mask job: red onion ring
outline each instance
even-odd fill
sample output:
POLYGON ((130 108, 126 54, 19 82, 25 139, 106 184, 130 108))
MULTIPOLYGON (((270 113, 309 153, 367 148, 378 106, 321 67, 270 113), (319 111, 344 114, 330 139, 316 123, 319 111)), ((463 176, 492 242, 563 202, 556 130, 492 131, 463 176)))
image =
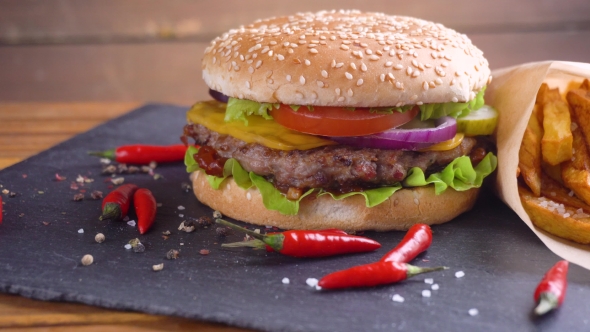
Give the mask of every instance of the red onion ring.
POLYGON ((209 89, 209 93, 212 98, 223 103, 227 103, 229 99, 229 97, 218 91, 211 89, 209 89))
POLYGON ((381 133, 366 136, 346 137, 328 137, 328 138, 341 144, 358 147, 394 150, 410 150, 414 151, 426 148, 437 143, 452 139, 456 134, 456 119, 449 117, 443 117, 436 120, 434 128, 406 129, 400 129, 394 128, 381 133))

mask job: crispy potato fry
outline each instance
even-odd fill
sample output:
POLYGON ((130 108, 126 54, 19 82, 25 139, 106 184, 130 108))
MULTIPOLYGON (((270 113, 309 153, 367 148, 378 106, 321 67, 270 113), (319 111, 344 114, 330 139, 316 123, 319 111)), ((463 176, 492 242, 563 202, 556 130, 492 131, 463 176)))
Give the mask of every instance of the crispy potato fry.
POLYGON ((525 182, 536 196, 540 196, 541 190, 541 140, 543 136, 543 130, 539 122, 533 114, 529 119, 527 127, 525 131, 519 152, 519 168, 525 182))
POLYGON ((580 127, 585 140, 587 147, 590 140, 590 91, 581 89, 569 90, 566 96, 571 109, 572 118, 575 124, 574 127, 580 127))
POLYGON ((551 165, 556 165, 564 161, 572 158, 572 143, 573 139, 571 131, 571 121, 569 108, 566 102, 562 101, 561 99, 546 103, 543 107, 543 128, 544 132, 541 144, 543 160, 551 165))
POLYGON ((543 83, 540 88, 538 92, 536 100, 536 104, 543 106, 548 103, 560 100, 562 100, 562 98, 559 92, 559 89, 555 88, 556 89, 550 89, 546 83, 543 83))
POLYGON ((562 177, 561 164, 555 165, 550 165, 546 163, 541 163, 541 167, 543 172, 544 173, 552 179, 562 185, 564 185, 562 177))
POLYGON ((573 150, 575 150, 575 156, 570 160, 566 161, 561 164, 562 176, 565 186, 573 190, 576 195, 586 203, 590 203, 590 155, 580 128, 577 128, 572 131, 573 137, 573 150))
POLYGON ((523 187, 519 186, 519 193, 523 207, 529 216, 535 226, 557 236, 571 240, 579 243, 586 244, 590 243, 590 215, 587 214, 573 208, 556 202, 545 197, 536 197, 529 191, 523 187))
POLYGON ((555 201, 569 206, 578 209, 582 208, 585 213, 590 213, 590 206, 575 196, 573 191, 569 190, 558 182, 554 180, 546 174, 544 172, 541 177, 541 192, 542 196, 547 197, 555 201))

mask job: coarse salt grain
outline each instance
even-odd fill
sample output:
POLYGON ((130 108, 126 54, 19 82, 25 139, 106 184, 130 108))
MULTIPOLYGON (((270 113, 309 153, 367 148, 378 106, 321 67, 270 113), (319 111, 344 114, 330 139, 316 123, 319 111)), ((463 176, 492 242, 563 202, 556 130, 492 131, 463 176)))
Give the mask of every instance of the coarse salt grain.
POLYGON ((428 278, 424 279, 424 282, 427 284, 433 284, 433 278, 428 278))
POLYGON ((289 284, 290 282, 289 278, 286 278, 286 277, 282 279, 282 283, 285 284, 289 284))
POLYGON ((133 247, 129 244, 127 244, 123 247, 128 250, 132 248, 133 247))
POLYGON ((318 279, 314 278, 307 278, 306 280, 306 284, 311 287, 313 287, 317 286, 318 282, 318 279))
POLYGON ((429 290, 422 290, 422 297, 431 297, 431 291, 429 290))
POLYGON ((478 315, 479 311, 478 313, 478 309, 474 308, 472 308, 468 310, 468 312, 470 316, 474 316, 478 315))
POLYGON ((185 210, 185 207, 181 205, 176 208, 179 210, 185 210))
POLYGON ((184 216, 184 214, 179 214, 178 216, 181 218, 185 217, 184 216))
POLYGON ((439 290, 439 285, 437 284, 433 284, 431 287, 432 290, 439 290))
POLYGON ((131 220, 127 222, 128 225, 133 227, 137 225, 136 224, 135 220, 131 220))
POLYGON ((461 278, 465 276, 465 273, 462 271, 458 271, 455 273, 455 277, 457 278, 461 278))
POLYGON ((83 234, 84 232, 84 231, 82 228, 78 230, 78 233, 83 234))
POLYGON ((395 294, 394 296, 393 294, 392 301, 394 302, 403 303, 405 299, 400 295, 399 294, 395 294))

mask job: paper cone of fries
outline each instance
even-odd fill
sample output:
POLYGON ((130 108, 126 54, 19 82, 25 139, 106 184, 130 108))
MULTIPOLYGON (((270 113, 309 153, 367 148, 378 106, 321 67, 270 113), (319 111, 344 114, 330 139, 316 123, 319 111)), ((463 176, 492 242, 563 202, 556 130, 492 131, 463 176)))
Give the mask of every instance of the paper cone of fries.
MULTIPOLYGON (((552 187, 547 192, 547 184, 538 180, 539 188, 535 188, 534 180, 528 188, 521 179, 521 188, 527 188, 520 194, 527 198, 520 200, 518 174, 523 178, 523 167, 519 167, 519 153, 522 144, 541 139, 536 137, 529 124, 534 109, 536 114, 544 107, 535 106, 538 92, 543 82, 551 88, 558 88, 563 95, 568 89, 572 80, 580 83, 586 78, 590 78, 590 64, 554 61, 525 64, 493 71, 493 82, 488 86, 485 97, 486 103, 496 108, 500 113, 496 132, 498 163, 496 186, 498 196, 531 228, 550 250, 561 257, 590 270, 590 244, 580 244, 554 235, 534 225, 528 213, 533 216, 535 223, 545 229, 549 229, 553 232, 590 239, 590 211, 579 206, 588 206, 589 202, 582 202, 583 191, 578 186, 590 185, 590 176, 585 180, 577 173, 574 177, 579 183, 570 188, 568 183, 562 184, 545 175, 552 187), (563 200, 583 204, 578 206, 561 205, 550 198, 557 195, 563 200), (568 234, 568 226, 573 229, 568 234), (541 189, 545 191, 538 196, 541 189), (526 130, 528 136, 524 138, 526 130)), ((574 116, 570 134, 574 131, 573 138, 558 140, 558 144, 568 140, 569 147, 574 145, 569 155, 556 152, 558 148, 549 146, 550 138, 543 138, 543 151, 554 149, 543 159, 544 166, 542 174, 551 173, 548 162, 556 163, 565 158, 565 162, 557 165, 557 176, 563 173, 564 165, 572 166, 581 152, 575 149, 576 145, 584 141, 583 128, 578 126, 574 116), (554 161, 551 157, 559 159, 554 161)), ((534 157, 541 148, 540 143, 534 149, 527 145, 534 157)), ((548 114, 552 108, 560 108, 552 104, 544 114, 548 114)), ((563 126, 569 125, 569 122, 553 121, 563 126)), ((539 125, 543 128, 544 121, 541 114, 539 125)), ((587 125, 590 136, 590 120, 587 125)))

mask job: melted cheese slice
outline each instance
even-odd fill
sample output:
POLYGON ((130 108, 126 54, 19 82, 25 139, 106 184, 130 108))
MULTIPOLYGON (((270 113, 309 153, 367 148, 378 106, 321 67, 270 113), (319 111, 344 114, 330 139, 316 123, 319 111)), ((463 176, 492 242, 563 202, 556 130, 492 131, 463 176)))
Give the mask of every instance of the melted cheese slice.
MULTIPOLYGON (((273 149, 284 150, 309 150, 317 147, 337 144, 336 142, 316 136, 298 132, 286 128, 280 125, 273 120, 266 120, 260 116, 254 115, 247 117, 249 125, 247 127, 242 121, 224 122, 226 104, 214 100, 196 103, 187 113, 187 120, 192 123, 200 124, 211 130, 222 134, 231 136, 249 143, 257 143, 273 149)), ((439 143, 424 149, 420 151, 443 151, 452 149, 458 146, 462 141, 465 136, 461 133, 457 133, 453 139, 439 143)))
POLYGON ((256 115, 248 116, 248 127, 242 121, 224 122, 226 104, 215 101, 206 101, 195 104, 187 113, 187 118, 191 123, 200 124, 211 130, 240 139, 248 143, 258 143, 270 148, 282 150, 306 150, 322 146, 337 144, 335 142, 316 136, 298 132, 286 128, 280 125, 273 120, 268 120, 256 115))

